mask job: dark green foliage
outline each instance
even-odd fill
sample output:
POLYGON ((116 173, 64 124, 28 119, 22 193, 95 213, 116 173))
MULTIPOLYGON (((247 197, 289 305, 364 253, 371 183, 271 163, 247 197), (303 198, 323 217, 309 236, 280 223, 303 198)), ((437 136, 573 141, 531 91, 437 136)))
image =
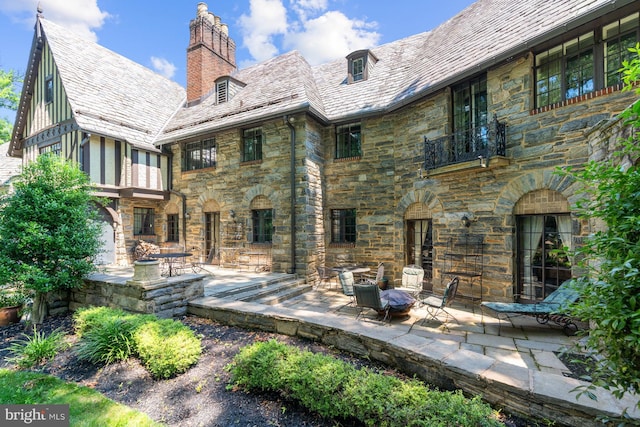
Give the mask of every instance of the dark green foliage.
POLYGON ((232 374, 233 385, 249 390, 274 391, 298 401, 304 406, 327 418, 342 419, 357 419, 369 426, 383 427, 408 426, 442 427, 451 426, 500 426, 492 409, 479 398, 467 399, 459 392, 443 392, 432 390, 417 380, 402 381, 398 378, 366 369, 359 370, 348 364, 329 356, 307 352, 272 340, 244 347, 227 367, 232 374))
POLYGON ((64 333, 60 331, 55 331, 47 336, 42 332, 38 332, 35 326, 33 328, 33 335, 23 334, 23 338, 12 344, 9 349, 11 356, 8 360, 14 363, 21 368, 31 368, 52 358, 61 350, 67 346, 64 340, 64 333))
MULTIPOLYGON (((578 258, 585 273, 581 280, 584 285, 579 287, 582 299, 571 308, 571 313, 578 318, 591 321, 592 326, 584 342, 587 349, 600 356, 599 362, 590 367, 591 385, 580 389, 594 399, 591 389, 595 386, 601 386, 612 391, 614 395, 620 397, 628 392, 640 390, 640 169, 637 162, 640 157, 637 132, 640 127, 640 101, 636 103, 621 116, 632 130, 628 139, 610 146, 610 156, 603 160, 589 162, 583 170, 562 172, 573 177, 584 190, 584 198, 577 203, 579 217, 599 226, 577 251, 578 258)), ((640 55, 625 65, 624 76, 628 91, 640 76, 640 55)), ((632 52, 640 53, 638 46, 632 52)))
POLYGON ((138 357, 154 378, 168 378, 183 372, 198 361, 202 351, 200 338, 195 335, 191 329, 179 322, 171 319, 158 319, 157 316, 127 313, 122 310, 103 307, 92 307, 78 310, 74 315, 74 321, 76 332, 81 338, 78 344, 78 356, 93 363, 111 363, 127 359, 133 356, 138 357))
POLYGON ((47 314, 41 305, 45 300, 41 297, 51 291, 76 288, 82 286, 84 276, 94 270, 93 260, 101 245, 100 241, 101 229, 94 203, 98 200, 91 195, 92 188, 88 177, 74 164, 54 155, 41 155, 33 162, 27 165, 15 184, 15 191, 1 201, 0 208, 0 263, 3 283, 19 283, 36 292, 33 310, 33 321, 38 324, 47 314))

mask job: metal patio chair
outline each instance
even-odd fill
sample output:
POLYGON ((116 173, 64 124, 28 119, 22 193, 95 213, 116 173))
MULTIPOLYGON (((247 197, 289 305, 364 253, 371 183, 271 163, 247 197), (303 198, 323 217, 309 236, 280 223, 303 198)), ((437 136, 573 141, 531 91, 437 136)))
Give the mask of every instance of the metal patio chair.
POLYGON ((354 290, 356 305, 359 309, 356 319, 360 317, 365 308, 370 308, 376 311, 379 316, 383 316, 383 322, 389 319, 389 314, 390 306, 388 300, 381 300, 380 290, 377 284, 354 284, 354 290))
POLYGON ((426 298, 421 301, 426 308, 427 314, 422 321, 422 323, 429 318, 441 322, 445 327, 450 316, 452 318, 458 323, 458 321, 447 309, 455 299, 459 283, 459 277, 453 277, 447 284, 442 297, 432 296, 426 298), (437 316, 442 313, 447 314, 444 323, 437 316))

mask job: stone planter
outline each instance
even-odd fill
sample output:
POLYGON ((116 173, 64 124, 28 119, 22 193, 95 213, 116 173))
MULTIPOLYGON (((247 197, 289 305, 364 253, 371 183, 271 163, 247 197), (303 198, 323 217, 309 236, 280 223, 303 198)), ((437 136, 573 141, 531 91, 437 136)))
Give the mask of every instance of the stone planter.
POLYGON ((22 306, 18 305, 17 306, 5 307, 0 308, 0 326, 6 326, 10 324, 19 322, 20 319, 19 312, 22 306))
POLYGON ((151 284, 160 283, 166 281, 166 278, 161 276, 160 265, 160 261, 153 259, 146 259, 134 261, 134 275, 130 282, 144 284, 151 284))

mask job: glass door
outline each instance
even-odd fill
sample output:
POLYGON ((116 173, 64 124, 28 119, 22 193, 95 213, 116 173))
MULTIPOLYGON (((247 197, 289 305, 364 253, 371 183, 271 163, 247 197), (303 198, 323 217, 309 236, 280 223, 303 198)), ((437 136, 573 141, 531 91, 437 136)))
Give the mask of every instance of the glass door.
POLYGON ((220 265, 220 212, 207 212, 205 215, 205 252, 206 258, 202 261, 211 264, 220 265))

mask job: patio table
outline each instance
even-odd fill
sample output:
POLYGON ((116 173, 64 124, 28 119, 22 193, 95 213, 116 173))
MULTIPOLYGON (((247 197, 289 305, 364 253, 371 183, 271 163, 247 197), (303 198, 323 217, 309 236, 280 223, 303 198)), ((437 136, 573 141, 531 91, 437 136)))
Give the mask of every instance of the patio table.
POLYGON ((188 257, 193 255, 192 253, 182 252, 168 252, 166 253, 158 253, 150 254, 148 258, 157 259, 162 259, 165 266, 166 266, 169 278, 176 275, 176 267, 175 265, 179 262, 179 258, 183 258, 188 257))

